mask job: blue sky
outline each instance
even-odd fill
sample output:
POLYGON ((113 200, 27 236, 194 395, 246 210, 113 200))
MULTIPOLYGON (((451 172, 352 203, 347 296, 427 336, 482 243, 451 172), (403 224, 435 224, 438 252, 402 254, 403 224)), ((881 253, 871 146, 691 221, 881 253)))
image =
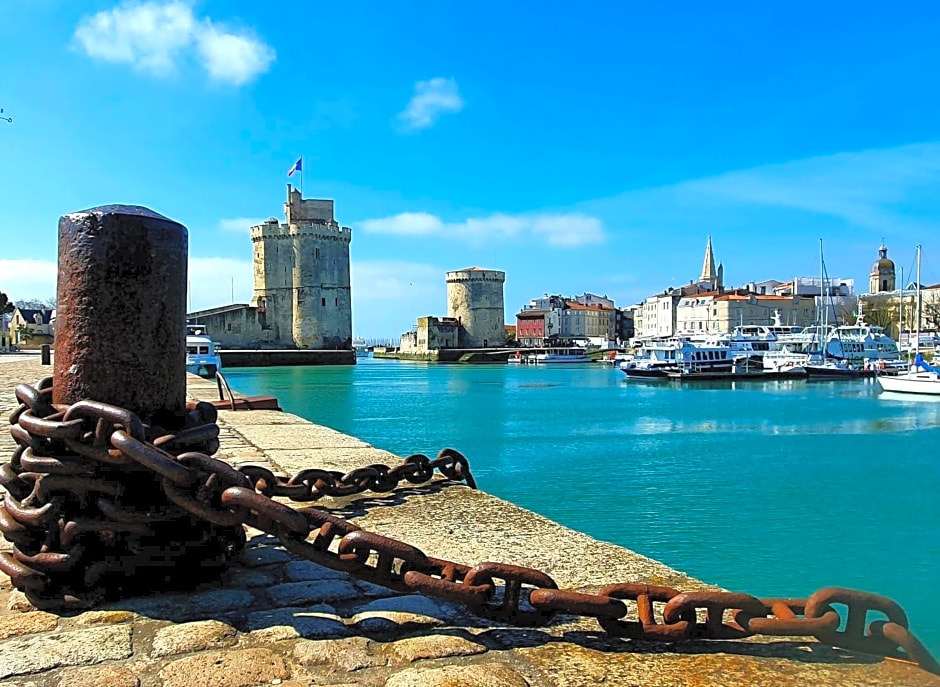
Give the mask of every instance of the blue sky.
POLYGON ((281 214, 289 165, 303 153, 305 196, 335 198, 337 219, 352 228, 354 331, 361 337, 397 336, 420 315, 445 313, 444 271, 474 265, 506 270, 507 317, 541 293, 604 293, 623 305, 697 277, 709 233, 729 285, 818 273, 818 240, 823 237, 829 275, 855 278, 860 291, 883 237, 899 267, 911 270, 916 243, 924 244, 924 282, 940 282, 940 106, 939 6, 934 3, 629 3, 323 3, 147 2, 9 0, 0 4, 0 105, 15 122, 0 122, 0 288, 14 298, 50 298, 54 293, 57 219, 66 212, 113 202, 145 205, 188 226, 194 308, 226 304, 251 298, 251 221, 281 214))

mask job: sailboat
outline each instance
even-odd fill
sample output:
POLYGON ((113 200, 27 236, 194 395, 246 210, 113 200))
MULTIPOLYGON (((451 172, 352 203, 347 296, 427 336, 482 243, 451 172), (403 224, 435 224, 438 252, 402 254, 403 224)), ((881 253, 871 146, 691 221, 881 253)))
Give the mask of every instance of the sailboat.
POLYGON ((889 392, 940 396, 940 370, 926 362, 919 351, 920 327, 922 303, 920 291, 921 285, 921 246, 917 245, 917 263, 916 296, 917 311, 915 323, 916 340, 915 347, 915 357, 910 370, 891 377, 879 376, 876 380, 883 390, 889 392))
POLYGON ((808 379, 821 379, 825 380, 836 379, 853 378, 861 376, 861 370, 846 360, 841 355, 837 356, 830 352, 830 343, 833 336, 838 336, 838 326, 830 327, 828 320, 829 312, 832 307, 830 297, 830 289, 827 285, 827 277, 821 239, 820 240, 820 303, 815 330, 826 334, 820 337, 820 353, 812 354, 803 366, 808 379))

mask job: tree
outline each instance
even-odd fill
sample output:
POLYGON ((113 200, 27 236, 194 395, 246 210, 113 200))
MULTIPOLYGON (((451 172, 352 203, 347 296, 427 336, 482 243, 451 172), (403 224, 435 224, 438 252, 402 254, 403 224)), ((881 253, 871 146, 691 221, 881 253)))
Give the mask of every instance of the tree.
POLYGON ((20 324, 15 330, 17 337, 17 341, 25 344, 29 342, 34 336, 33 331, 25 324, 20 324))
POLYGON ((881 299, 878 301, 870 300, 865 303, 864 312, 865 321, 870 325, 882 327, 889 336, 896 339, 898 336, 898 321, 899 315, 898 304, 887 299, 881 299))
POLYGON ((15 308, 15 305, 9 301, 8 296, 4 293, 0 291, 0 314, 8 314, 13 312, 15 308))

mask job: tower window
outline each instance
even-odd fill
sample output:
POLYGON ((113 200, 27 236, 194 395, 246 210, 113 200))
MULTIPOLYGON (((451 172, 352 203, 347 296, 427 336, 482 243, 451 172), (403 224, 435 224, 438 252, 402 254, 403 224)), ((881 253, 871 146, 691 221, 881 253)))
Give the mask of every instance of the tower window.
POLYGON ((320 257, 320 250, 319 248, 315 248, 315 259, 319 259, 320 257))
POLYGON ((335 301, 334 304, 336 306, 338 306, 338 298, 335 298, 334 301, 335 301))
POLYGON ((882 291, 887 291, 888 289, 888 282, 887 280, 883 280, 882 283, 882 291))
POLYGON ((326 300, 325 298, 321 298, 321 306, 325 307, 326 305, 326 300))

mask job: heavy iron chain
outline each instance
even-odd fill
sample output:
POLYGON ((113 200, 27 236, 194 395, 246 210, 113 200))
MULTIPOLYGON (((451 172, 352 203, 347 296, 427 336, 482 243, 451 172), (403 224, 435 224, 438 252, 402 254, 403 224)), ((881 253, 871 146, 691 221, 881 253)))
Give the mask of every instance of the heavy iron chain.
POLYGON ((0 465, 0 483, 8 492, 0 508, 0 533, 14 545, 12 554, 0 551, 0 567, 37 607, 57 609, 86 608, 105 598, 185 580, 193 582, 195 573, 218 574, 245 545, 244 524, 275 536, 285 549, 302 558, 400 592, 417 592, 467 605, 476 615, 522 626, 547 625, 557 613, 593 617, 610 636, 666 642, 694 639, 738 639, 756 635, 813 637, 826 644, 912 663, 940 675, 940 665, 910 631, 906 614, 896 602, 877 594, 834 587, 823 588, 806 599, 764 598, 733 592, 681 592, 670 587, 631 583, 609 584, 595 594, 561 590, 549 575, 536 569, 487 561, 474 567, 432 557, 404 542, 364 530, 350 522, 313 507, 294 509, 271 497, 307 502, 326 496, 346 496, 367 491, 390 492, 403 480, 416 485, 429 481, 437 470, 450 479, 476 487, 466 458, 453 449, 443 449, 435 460, 415 454, 396 467, 375 464, 344 473, 317 469, 302 470, 288 480, 258 466, 234 467, 209 455, 218 450, 217 410, 209 403, 190 403, 184 427, 174 432, 147 425, 127 409, 88 400, 66 406, 50 404, 51 378, 16 386, 16 396, 22 405, 10 415, 11 433, 18 445, 9 463, 0 465), (880 621, 868 618, 872 612, 885 616, 880 621))

